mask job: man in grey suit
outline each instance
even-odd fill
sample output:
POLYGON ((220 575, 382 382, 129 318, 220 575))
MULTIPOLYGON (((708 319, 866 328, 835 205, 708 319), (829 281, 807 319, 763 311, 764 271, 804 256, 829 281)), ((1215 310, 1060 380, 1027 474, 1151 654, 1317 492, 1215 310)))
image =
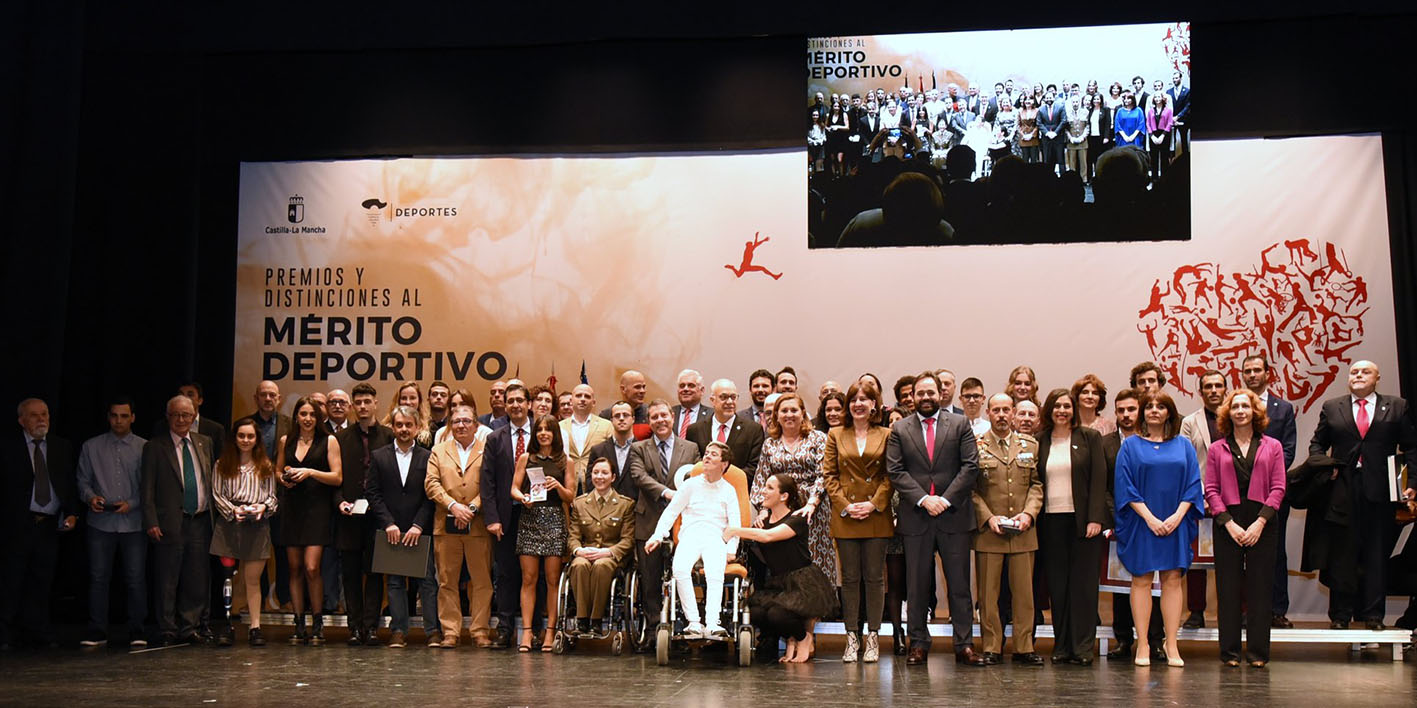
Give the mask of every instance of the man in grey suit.
POLYGON ((713 409, 703 404, 702 400, 705 389, 702 375, 697 370, 686 369, 679 374, 677 381, 677 392, 679 404, 672 407, 671 411, 674 417, 673 429, 678 437, 686 438, 691 425, 712 415, 713 409))
POLYGON ((939 553, 947 584, 956 662, 971 666, 986 666, 986 659, 972 648, 973 603, 970 588, 970 546, 976 525, 971 500, 979 472, 976 439, 969 424, 962 416, 940 410, 940 383, 935 373, 926 370, 916 378, 913 391, 915 413, 893 424, 887 446, 886 469, 900 497, 896 528, 904 539, 907 568, 909 649, 907 665, 926 664, 931 640, 926 621, 927 604, 933 590, 935 554, 939 553))
POLYGON ((648 554, 644 550, 645 542, 650 538, 662 514, 675 492, 674 472, 682 466, 694 464, 700 457, 698 445, 674 434, 673 425, 674 419, 669 403, 662 399, 654 399, 647 407, 652 436, 633 444, 629 455, 628 474, 638 490, 635 511, 635 545, 638 565, 641 574, 645 614, 653 622, 660 614, 662 599, 663 554, 659 553, 648 554))
POLYGON ((144 445, 141 464, 142 508, 146 532, 155 544, 152 552, 157 590, 155 602, 158 629, 165 644, 201 641, 200 622, 209 602, 210 568, 208 559, 212 533, 211 503, 212 441, 207 436, 191 431, 197 411, 188 397, 179 394, 168 401, 166 408, 169 434, 154 437, 144 445))

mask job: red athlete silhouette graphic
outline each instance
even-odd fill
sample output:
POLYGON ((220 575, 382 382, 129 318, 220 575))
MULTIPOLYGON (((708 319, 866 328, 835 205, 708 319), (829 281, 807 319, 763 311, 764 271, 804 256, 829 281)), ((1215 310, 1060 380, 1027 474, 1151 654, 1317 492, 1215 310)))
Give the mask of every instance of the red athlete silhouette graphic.
POLYGON ((759 238, 759 232, 755 232, 754 240, 750 242, 746 241, 741 264, 735 267, 729 263, 723 266, 734 273, 736 277, 740 278, 746 273, 752 271, 762 272, 775 280, 780 279, 783 273, 773 273, 765 267, 753 264, 753 254, 757 247, 767 242, 770 238, 759 238))

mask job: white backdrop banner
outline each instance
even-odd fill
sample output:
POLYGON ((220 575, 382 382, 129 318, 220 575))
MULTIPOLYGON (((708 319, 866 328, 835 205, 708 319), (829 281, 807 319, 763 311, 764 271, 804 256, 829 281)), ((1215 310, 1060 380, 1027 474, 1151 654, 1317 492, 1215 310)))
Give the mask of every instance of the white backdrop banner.
MULTIPOLYGON (((1386 368, 1380 390, 1397 392, 1395 329, 1380 137, 1359 136, 1194 143, 1192 237, 1188 242, 824 250, 806 249, 803 152, 610 157, 448 158, 242 164, 234 397, 240 415, 260 379, 275 379, 290 402, 296 394, 370 381, 388 400, 397 381, 441 379, 483 397, 490 381, 514 375, 537 383, 555 371, 564 383, 577 378, 583 363, 602 406, 618 397, 615 383, 626 368, 646 372, 653 395, 673 396, 675 376, 686 366, 745 385, 752 370, 794 365, 807 392, 829 379, 847 382, 870 370, 888 384, 901 374, 939 367, 982 379, 990 392, 1002 390, 1009 370, 1019 363, 1034 367, 1043 392, 1096 372, 1115 393, 1139 360, 1160 361, 1185 412, 1195 409, 1198 372, 1213 367, 1232 373, 1247 352, 1264 351, 1278 370, 1277 393, 1296 402, 1302 459, 1323 399, 1345 392, 1345 361, 1368 357, 1386 368)), ((1291 573, 1294 615, 1321 617, 1327 604, 1315 580, 1291 573)), ((1289 566, 1298 567, 1302 512, 1290 521, 1289 566)))

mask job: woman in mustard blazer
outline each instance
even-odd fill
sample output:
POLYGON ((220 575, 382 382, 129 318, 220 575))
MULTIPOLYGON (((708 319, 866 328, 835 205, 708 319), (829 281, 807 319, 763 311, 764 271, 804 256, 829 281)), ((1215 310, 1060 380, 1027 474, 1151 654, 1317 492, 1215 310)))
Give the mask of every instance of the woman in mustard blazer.
POLYGON ((829 434, 822 465, 825 488, 831 501, 830 530, 836 541, 841 571, 843 616, 848 639, 842 661, 852 663, 859 657, 866 663, 877 661, 879 656, 878 637, 884 603, 884 567, 887 543, 894 533, 893 515, 890 504, 892 489, 885 470, 885 459, 889 430, 881 425, 883 405, 879 389, 869 381, 859 381, 850 387, 847 398, 851 424, 832 429, 829 434), (864 577, 868 631, 862 641, 860 621, 861 584, 864 577))

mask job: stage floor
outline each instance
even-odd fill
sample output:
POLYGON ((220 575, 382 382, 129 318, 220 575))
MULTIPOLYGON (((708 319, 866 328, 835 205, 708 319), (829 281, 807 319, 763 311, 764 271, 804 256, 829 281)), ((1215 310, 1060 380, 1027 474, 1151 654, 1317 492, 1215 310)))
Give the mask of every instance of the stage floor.
MULTIPOLYGON (((414 641, 403 651, 377 647, 346 648, 343 630, 328 630, 330 645, 317 648, 288 646, 288 628, 273 628, 266 648, 177 647, 131 654, 121 647, 12 652, 0 656, 0 704, 33 706, 102 704, 108 706, 198 705, 302 705, 309 706, 434 705, 508 706, 512 705, 611 706, 670 705, 744 706, 761 705, 859 706, 864 704, 941 705, 952 704, 1103 705, 1141 701, 1148 705, 1412 705, 1417 691, 1417 669, 1411 657, 1396 663, 1385 649, 1353 653, 1336 645, 1278 645, 1268 669, 1224 668, 1216 658, 1213 644, 1183 643, 1184 669, 1138 668, 1127 662, 1100 660, 1092 667, 1050 666, 1029 669, 1006 664, 982 669, 956 666, 947 641, 938 643, 927 667, 907 667, 903 659, 887 654, 877 665, 844 665, 840 660, 841 638, 823 639, 814 663, 736 667, 726 652, 675 656, 668 667, 657 667, 652 655, 611 656, 608 645, 583 644, 566 656, 462 647, 455 651, 431 650, 414 641)), ((1038 650, 1046 656, 1051 643, 1043 640, 1038 650)))

